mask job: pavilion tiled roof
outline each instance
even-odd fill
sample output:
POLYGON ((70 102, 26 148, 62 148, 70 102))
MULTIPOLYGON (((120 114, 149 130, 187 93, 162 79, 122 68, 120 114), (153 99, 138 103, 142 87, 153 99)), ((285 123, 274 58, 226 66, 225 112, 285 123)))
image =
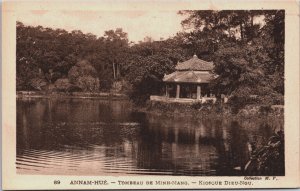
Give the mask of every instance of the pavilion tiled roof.
POLYGON ((208 62, 200 59, 195 55, 190 59, 181 63, 178 63, 175 69, 179 71, 189 70, 198 71, 209 71, 213 70, 214 66, 213 62, 208 62))
POLYGON ((198 83, 196 84, 203 83, 208 83, 212 80, 216 78, 216 76, 212 71, 214 67, 214 66, 213 62, 207 62, 200 59, 195 55, 194 54, 193 58, 181 63, 178 63, 176 67, 176 71, 168 75, 165 75, 163 79, 164 82, 171 82, 192 83, 198 83))
POLYGON ((216 77, 213 73, 205 71, 176 71, 168 75, 165 75, 163 79, 164 82, 172 82, 191 83, 208 83, 216 77))

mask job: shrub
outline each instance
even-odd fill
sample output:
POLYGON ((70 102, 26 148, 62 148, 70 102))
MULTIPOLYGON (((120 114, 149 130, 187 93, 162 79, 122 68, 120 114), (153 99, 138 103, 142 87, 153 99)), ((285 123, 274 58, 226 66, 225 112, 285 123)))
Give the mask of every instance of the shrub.
POLYGON ((86 91, 91 92, 98 91, 99 89, 99 79, 97 78, 95 78, 91 76, 81 76, 83 77, 78 77, 76 84, 81 90, 82 88, 82 91, 86 91))
POLYGON ((267 114, 271 112, 272 110, 271 105, 262 105, 261 107, 260 105, 259 112, 263 114, 267 114))
POLYGON ((271 137, 270 136, 269 142, 264 146, 259 149, 254 150, 251 155, 251 157, 247 164, 245 166, 245 173, 246 175, 255 176, 253 175, 260 176, 267 176, 274 175, 272 176, 280 175, 284 175, 285 168, 284 165, 284 132, 281 130, 277 132, 271 137))
POLYGON ((99 89, 102 91, 109 91, 111 89, 113 82, 113 80, 109 79, 105 79, 100 81, 100 85, 99 89))
POLYGON ((70 82, 71 83, 76 86, 80 88, 83 91, 98 91, 100 86, 100 83, 98 78, 97 77, 97 72, 93 66, 87 61, 84 60, 79 62, 74 66, 72 67, 68 73, 68 78, 70 82))
POLYGON ((87 61, 86 60, 82 60, 82 61, 77 62, 75 66, 74 66, 69 70, 68 75, 69 80, 73 83, 76 82, 77 78, 84 76, 90 76, 96 78, 97 76, 97 72, 95 68, 87 61))
POLYGON ((31 79, 29 83, 31 87, 35 89, 36 90, 42 90, 46 85, 47 87, 47 81, 44 79, 38 78, 35 78, 31 79))
POLYGON ((214 101, 212 100, 207 100, 202 104, 207 105, 213 105, 214 103, 214 101))
POLYGON ((201 108, 203 104, 200 102, 195 102, 197 103, 193 103, 191 107, 194 109, 198 109, 197 110, 201 108))
POLYGON ((68 89, 72 86, 69 80, 70 79, 64 78, 56 80, 54 84, 56 89, 60 91, 67 91, 67 89, 68 89))
POLYGON ((111 89, 112 92, 122 93, 126 93, 128 94, 130 93, 132 89, 131 84, 130 85, 127 81, 123 80, 119 80, 121 81, 117 81, 113 82, 111 89))
POLYGON ((244 108, 247 104, 247 99, 244 97, 233 96, 229 98, 228 103, 230 105, 232 113, 236 114, 238 113, 240 109, 244 108))

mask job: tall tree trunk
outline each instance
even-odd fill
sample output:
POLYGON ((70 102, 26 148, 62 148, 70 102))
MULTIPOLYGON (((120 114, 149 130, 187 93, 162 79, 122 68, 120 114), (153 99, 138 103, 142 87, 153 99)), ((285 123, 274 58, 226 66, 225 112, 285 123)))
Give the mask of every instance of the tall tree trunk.
POLYGON ((118 78, 120 75, 120 65, 118 63, 116 66, 116 77, 118 78))
POLYGON ((244 41, 244 33, 242 23, 240 23, 240 29, 241 37, 241 41, 244 41))
POLYGON ((114 79, 116 79, 115 64, 113 60, 113 71, 114 79))
POLYGON ((229 38, 231 38, 231 30, 229 18, 227 18, 227 28, 228 26, 227 30, 229 38))

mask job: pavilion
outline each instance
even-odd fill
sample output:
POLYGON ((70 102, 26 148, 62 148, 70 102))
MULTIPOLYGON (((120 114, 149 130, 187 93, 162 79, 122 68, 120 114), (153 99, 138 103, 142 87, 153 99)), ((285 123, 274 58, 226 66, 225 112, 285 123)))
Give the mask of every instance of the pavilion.
POLYGON ((217 101, 214 95, 209 88, 209 83, 218 76, 213 73, 214 66, 213 62, 209 62, 199 59, 195 54, 191 59, 177 64, 175 68, 176 71, 170 74, 164 76, 163 81, 165 85, 165 91, 164 96, 150 96, 150 100, 156 101, 175 102, 189 103, 192 102, 200 102, 204 103, 208 100, 217 101))

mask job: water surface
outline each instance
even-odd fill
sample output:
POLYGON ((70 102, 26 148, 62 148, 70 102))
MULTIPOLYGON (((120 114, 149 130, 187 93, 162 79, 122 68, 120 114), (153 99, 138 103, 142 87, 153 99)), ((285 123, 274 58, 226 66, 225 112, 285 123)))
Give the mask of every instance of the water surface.
POLYGON ((283 129, 283 123, 279 121, 257 120, 247 120, 237 121, 222 119, 207 119, 197 120, 187 116, 174 117, 134 112, 131 104, 127 101, 113 101, 93 99, 63 99, 23 98, 17 100, 17 157, 16 161, 17 173, 26 174, 73 175, 130 175, 134 174, 161 175, 186 175, 209 176, 239 175, 238 167, 243 166, 249 158, 249 143, 257 142, 259 146, 266 143, 275 130, 283 129))

